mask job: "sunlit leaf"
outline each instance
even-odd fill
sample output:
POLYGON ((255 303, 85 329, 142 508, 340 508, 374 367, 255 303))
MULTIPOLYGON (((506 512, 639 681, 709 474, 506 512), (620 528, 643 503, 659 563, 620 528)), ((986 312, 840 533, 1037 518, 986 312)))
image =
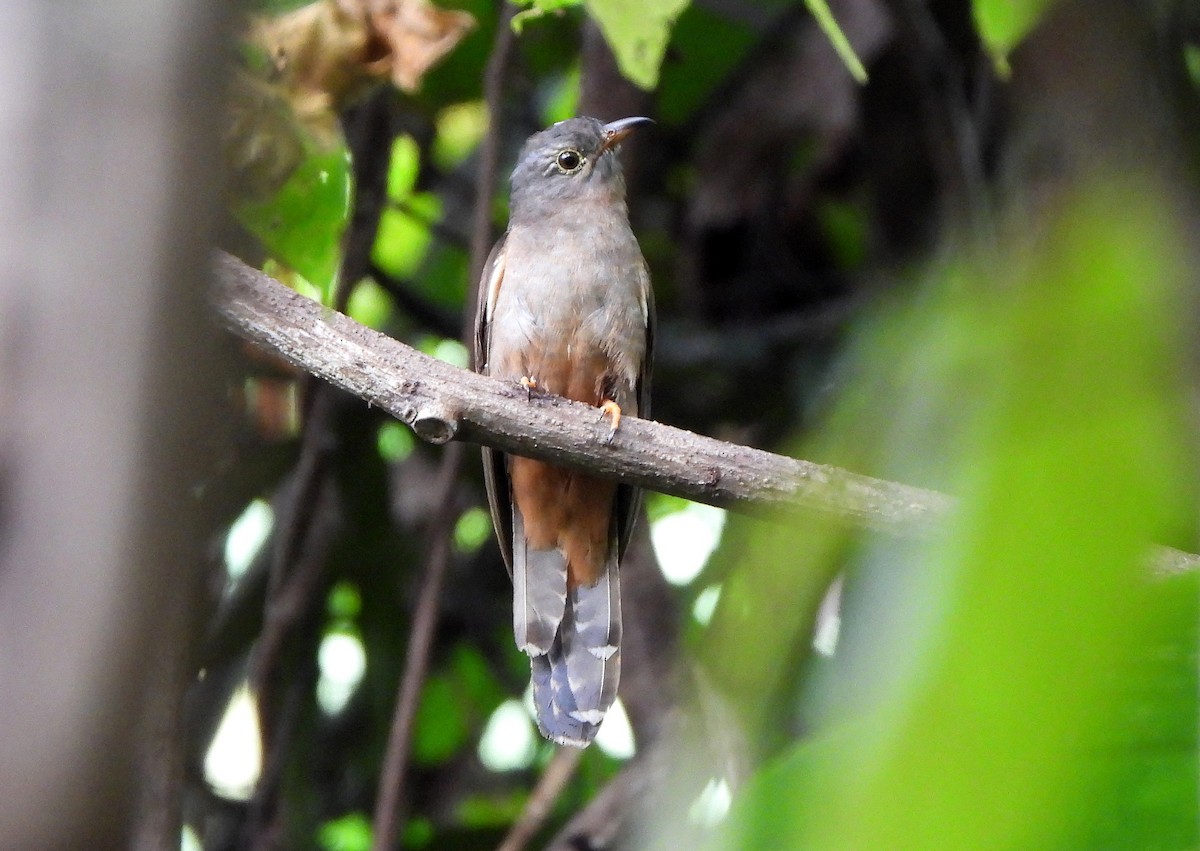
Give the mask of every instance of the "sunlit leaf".
POLYGON ((393 463, 403 461, 414 450, 416 441, 411 429, 394 420, 385 421, 380 427, 377 437, 378 452, 384 460, 393 463))
POLYGON ((1035 26, 1055 0, 973 0, 972 4, 975 22, 981 38, 996 64, 998 72, 1003 76, 1008 76, 1008 57, 1011 52, 1035 26))
MULTIPOLYGON (((1194 474, 1180 338, 1181 242, 1150 187, 1085 191, 1026 253, 1014 245, 1002 272, 993 267, 923 300, 924 323, 958 328, 937 340, 909 331, 899 336, 931 363, 948 358, 973 362, 984 390, 960 410, 962 439, 948 445, 958 508, 944 534, 924 547, 872 546, 867 551, 846 608, 844 637, 829 676, 818 681, 809 705, 813 734, 762 771, 737 802, 724 838, 735 847, 876 848, 1131 848, 1196 846, 1197 671, 1194 581, 1172 586, 1151 576, 1145 558, 1152 543, 1171 539, 1190 526, 1194 474)), ((920 359, 888 358, 888 372, 920 359)))
POLYGON ((490 539, 492 528, 490 513, 477 506, 469 509, 462 514, 456 523, 454 531, 454 541, 456 549, 461 552, 473 552, 490 539))
POLYGON ((546 98, 542 113, 542 123, 547 126, 573 117, 578 114, 578 106, 580 91, 581 70, 579 63, 574 63, 567 72, 554 80, 552 87, 551 94, 546 98))
POLYGON ((868 76, 865 68, 831 12, 825 0, 805 0, 805 5, 813 15, 843 63, 857 82, 864 85, 867 81, 868 76))
POLYGON ((466 348, 459 340, 429 336, 420 339, 417 344, 417 348, 424 353, 461 368, 467 368, 470 356, 466 348))
POLYGON ((527 797, 524 793, 513 792, 501 795, 474 795, 466 798, 460 802, 456 810, 457 819, 466 827, 481 828, 505 827, 513 823, 522 811, 527 797))
POLYGON ((359 616, 362 608, 361 592, 355 584, 345 580, 336 583, 330 591, 327 600, 326 608, 331 618, 337 621, 353 620, 359 616))
POLYGON ((643 89, 652 90, 658 83, 660 68, 674 22, 688 5, 691 0, 585 0, 585 6, 602 31, 617 60, 618 66, 625 77, 643 89))
POLYGON ((512 16, 511 26, 516 33, 520 34, 527 23, 534 21, 546 14, 563 12, 567 9, 580 6, 585 0, 511 0, 516 5, 528 7, 512 16))
POLYGON ((379 329, 388 321, 392 311, 392 300, 386 291, 376 282, 370 279, 364 279, 355 286, 350 295, 347 306, 347 314, 356 321, 369 327, 379 329))
POLYGON ((441 168, 449 171, 461 164, 477 146, 483 137, 487 126, 487 116, 485 104, 481 101, 472 101, 453 105, 441 111, 437 118, 437 133, 433 144, 432 155, 434 162, 441 168))
POLYGON ((370 820, 362 813, 355 812, 325 823, 321 825, 317 839, 323 851, 367 851, 371 846, 372 834, 370 820))
POLYGON ((340 148, 334 151, 313 153, 303 161, 279 190, 269 199, 242 202, 235 207, 238 218, 263 244, 273 256, 322 289, 326 303, 331 293, 339 262, 341 236, 346 224, 350 207, 350 177, 347 152, 340 148))
POLYGON ((417 193, 408 197, 402 207, 388 207, 383 212, 372 256, 373 260, 386 272, 396 278, 406 278, 414 273, 428 249, 431 239, 429 224, 440 216, 441 202, 438 196, 428 193, 417 193))
POLYGON ((415 140, 407 134, 399 134, 393 142, 389 164, 387 183, 388 198, 401 202, 410 195, 416 185, 420 166, 420 150, 415 140))

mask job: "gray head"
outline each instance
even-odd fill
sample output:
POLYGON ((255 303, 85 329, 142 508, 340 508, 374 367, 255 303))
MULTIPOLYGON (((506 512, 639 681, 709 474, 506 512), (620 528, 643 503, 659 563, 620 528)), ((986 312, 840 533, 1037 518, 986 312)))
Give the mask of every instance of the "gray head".
POLYGON ((642 117, 626 118, 606 124, 592 117, 577 117, 560 122, 530 137, 525 144, 512 175, 511 218, 515 220, 542 218, 565 206, 594 202, 599 203, 624 202, 624 184, 620 164, 615 153, 618 144, 638 126, 652 121, 642 117))

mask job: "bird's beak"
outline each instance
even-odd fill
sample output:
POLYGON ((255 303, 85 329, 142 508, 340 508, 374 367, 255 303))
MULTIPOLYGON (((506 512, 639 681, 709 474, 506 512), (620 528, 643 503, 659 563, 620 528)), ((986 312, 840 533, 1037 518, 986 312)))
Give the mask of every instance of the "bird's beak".
POLYGON ((652 119, 644 117, 628 117, 608 123, 603 128, 603 140, 601 154, 614 148, 640 125, 654 123, 652 119))

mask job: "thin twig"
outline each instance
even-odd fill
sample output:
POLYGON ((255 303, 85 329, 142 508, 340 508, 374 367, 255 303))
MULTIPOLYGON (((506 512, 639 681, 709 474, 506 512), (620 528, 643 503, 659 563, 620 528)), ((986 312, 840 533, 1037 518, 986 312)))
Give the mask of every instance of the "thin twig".
POLYGON ((484 93, 489 119, 488 131, 481 147, 470 247, 471 261, 468 296, 466 304, 469 317, 464 326, 469 329, 471 325, 480 276, 492 242, 492 198, 494 193, 499 160, 501 115, 503 110, 504 82, 514 41, 511 23, 514 12, 513 4, 501 1, 494 45, 485 70, 484 93))
MULTIPOLYGON (((429 554, 422 571, 422 582, 413 618, 405 664, 398 691, 377 794, 373 828, 372 851, 387 851, 393 847, 403 828, 402 811, 406 773, 415 717, 428 666, 438 619, 441 591, 450 556, 450 542, 456 514, 453 495, 465 453, 461 444, 450 447, 443 456, 436 497, 438 508, 429 532, 429 554)), ((492 52, 487 65, 484 88, 491 124, 482 143, 471 245, 471 283, 463 317, 462 339, 469 344, 473 331, 475 296, 478 279, 491 244, 491 210, 499 153, 499 118, 502 102, 504 76, 512 50, 511 5, 502 2, 492 52)))
POLYGON ((544 770, 518 818, 501 844, 496 851, 521 851, 542 827, 553 806, 574 774, 583 753, 580 748, 560 747, 544 770))
POLYGON ((413 616, 404 667, 399 686, 381 772, 374 815, 372 848, 376 851, 392 849, 403 826, 401 811, 408 758, 411 747, 412 733, 422 687, 426 676, 436 628, 441 591, 449 560, 451 535, 447 532, 453 528, 457 510, 453 497, 465 447, 458 443, 448 448, 443 457, 434 499, 438 508, 432 520, 428 540, 428 555, 421 572, 422 579, 413 616))

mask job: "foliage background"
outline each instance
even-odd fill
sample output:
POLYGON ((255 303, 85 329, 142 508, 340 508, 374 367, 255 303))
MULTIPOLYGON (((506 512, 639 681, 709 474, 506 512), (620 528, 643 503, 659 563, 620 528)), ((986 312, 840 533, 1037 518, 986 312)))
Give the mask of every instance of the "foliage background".
MULTIPOLYGON (((892 541, 809 517, 727 521, 719 548, 698 576, 679 588, 664 581, 644 533, 625 568, 630 644, 622 692, 638 750, 631 760, 589 748, 550 807, 533 845, 650 848, 1185 848, 1197 845, 1196 576, 1151 576, 1145 563, 1154 542, 1195 551, 1194 314, 1197 88, 1195 3, 866 1, 797 4, 783 0, 533 3, 508 36, 509 8, 463 1, 479 24, 412 93, 381 86, 345 100, 337 125, 293 134, 292 102, 270 90, 245 111, 254 119, 226 143, 232 177, 225 244, 363 322, 463 365, 479 175, 495 178, 485 243, 505 225, 504 176, 525 136, 570 114, 651 115, 659 123, 624 146, 632 218, 653 272, 660 310, 654 417, 678 426, 955 494, 954 520, 919 541, 892 541), (289 138, 294 168, 263 175, 289 138), (834 652, 815 651, 813 637, 841 625, 834 652), (720 591, 715 613, 696 616, 695 603, 720 591), (272 155, 245 156, 247 138, 272 155)), ((387 820, 385 752, 406 654, 420 654, 418 600, 441 551, 446 571, 399 801, 404 848, 495 848, 519 818, 555 749, 540 741, 520 768, 495 772, 482 764, 478 744, 494 711, 525 688, 528 664, 511 645, 508 582, 489 534, 476 464, 450 462, 380 414, 246 352, 241 439, 220 474, 227 523, 256 499, 272 506, 270 533, 236 580, 215 562, 211 617, 190 696, 185 822, 203 847, 368 848, 387 820), (253 686, 264 750, 258 783, 243 795, 217 794, 202 767, 227 702, 243 680, 253 686), (320 708, 320 649, 336 634, 359 642, 366 659, 361 683, 336 713, 320 708)), ((684 507, 651 499, 652 519, 684 507)))

